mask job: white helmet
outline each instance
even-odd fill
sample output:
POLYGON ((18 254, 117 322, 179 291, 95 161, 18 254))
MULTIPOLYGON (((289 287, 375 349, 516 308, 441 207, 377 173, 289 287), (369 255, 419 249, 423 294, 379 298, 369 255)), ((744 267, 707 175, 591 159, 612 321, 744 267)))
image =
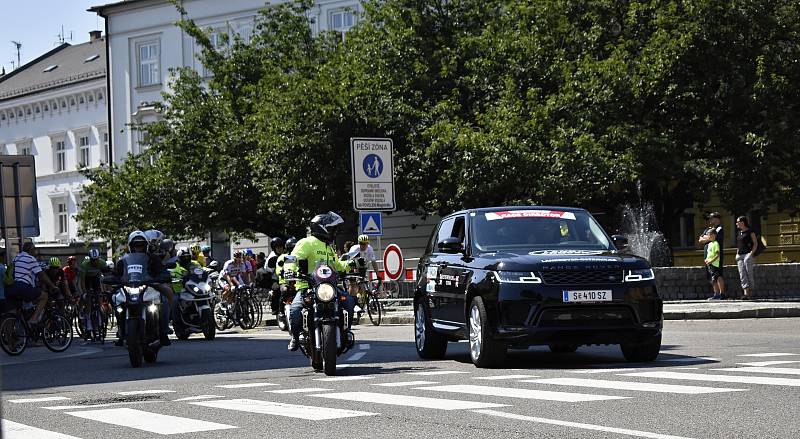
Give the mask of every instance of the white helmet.
POLYGON ((90 259, 97 259, 100 257, 100 253, 98 249, 97 248, 93 248, 89 250, 88 255, 90 259))
POLYGON ((186 255, 191 256, 191 255, 188 248, 186 247, 180 247, 177 252, 177 256, 179 257, 184 256, 186 255))
POLYGON ((128 242, 127 240, 128 247, 135 240, 140 240, 146 242, 148 241, 147 237, 144 232, 143 233, 140 229, 130 233, 128 237, 128 242))

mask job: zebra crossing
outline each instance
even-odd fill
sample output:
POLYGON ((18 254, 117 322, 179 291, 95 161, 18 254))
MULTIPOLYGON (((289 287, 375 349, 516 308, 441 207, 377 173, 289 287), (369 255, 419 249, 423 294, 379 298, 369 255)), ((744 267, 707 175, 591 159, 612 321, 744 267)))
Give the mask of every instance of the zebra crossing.
MULTIPOLYGON (((660 367, 585 369, 586 376, 578 376, 579 370, 538 370, 534 373, 471 370, 467 371, 438 370, 408 371, 303 379, 301 386, 290 378, 271 378, 263 380, 242 380, 198 386, 194 395, 179 390, 154 388, 113 392, 122 396, 138 395, 149 396, 148 400, 92 404, 74 395, 21 395, 3 400, 11 407, 23 410, 6 410, 2 422, 2 438, 77 438, 74 431, 57 431, 29 421, 32 417, 18 415, 36 410, 61 416, 159 435, 171 435, 234 430, 248 428, 248 424, 235 422, 223 414, 227 412, 245 413, 257 417, 275 417, 308 421, 374 417, 392 413, 399 407, 443 411, 469 411, 477 416, 492 416, 519 422, 530 422, 593 429, 585 424, 512 413, 514 409, 525 409, 527 400, 559 404, 612 404, 618 401, 633 400, 644 395, 671 395, 676 398, 745 394, 756 386, 780 386, 793 393, 800 384, 800 368, 794 360, 770 360, 765 362, 736 363, 731 367, 719 364, 706 364, 694 369, 669 365, 660 367), (192 407, 212 410, 198 413, 192 407)), ((604 426, 605 431, 644 437, 669 437, 604 426)), ((779 358, 777 353, 749 355, 753 357, 779 358)), ((784 353, 787 359, 798 354, 784 353)))

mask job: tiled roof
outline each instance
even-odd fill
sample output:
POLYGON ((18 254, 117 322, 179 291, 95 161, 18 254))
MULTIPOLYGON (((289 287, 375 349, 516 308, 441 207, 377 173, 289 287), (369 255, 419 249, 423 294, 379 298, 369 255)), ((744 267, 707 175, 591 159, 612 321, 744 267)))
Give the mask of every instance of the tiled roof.
POLYGON ((77 82, 106 77, 106 58, 105 37, 82 44, 72 45, 65 43, 47 53, 0 78, 0 102, 26 95, 64 86, 77 82))

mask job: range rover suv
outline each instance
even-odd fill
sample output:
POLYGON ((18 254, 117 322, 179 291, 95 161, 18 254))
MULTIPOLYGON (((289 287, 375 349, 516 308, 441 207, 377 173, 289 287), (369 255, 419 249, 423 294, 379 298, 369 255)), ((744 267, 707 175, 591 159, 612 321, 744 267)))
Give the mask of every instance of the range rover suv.
POLYGON ((663 321, 662 302, 656 290, 653 272, 645 259, 619 252, 628 244, 623 236, 609 237, 586 210, 577 208, 525 206, 472 209, 454 213, 442 219, 434 231, 418 267, 419 278, 414 297, 416 349, 421 359, 443 358, 449 341, 468 339, 471 358, 477 367, 490 367, 502 363, 509 348, 524 349, 532 345, 546 345, 555 353, 574 352, 580 345, 619 344, 623 355, 629 362, 653 361, 660 352, 663 321))

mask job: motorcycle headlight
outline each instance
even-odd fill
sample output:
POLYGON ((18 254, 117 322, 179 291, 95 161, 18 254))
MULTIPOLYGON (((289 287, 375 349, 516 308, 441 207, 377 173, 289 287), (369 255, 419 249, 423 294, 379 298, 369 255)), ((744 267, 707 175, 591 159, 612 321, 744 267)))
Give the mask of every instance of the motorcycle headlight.
POLYGON ((336 288, 332 285, 328 283, 323 283, 318 286, 316 291, 317 299, 323 302, 330 302, 335 298, 336 294, 336 288))
POLYGON ((625 282, 634 282, 639 281, 654 280, 654 273, 652 269, 648 268, 646 269, 641 269, 625 270, 625 276, 624 278, 625 282))
POLYGON ((527 272, 505 271, 497 271, 493 274, 499 283, 523 283, 542 284, 542 279, 534 272, 527 272))

